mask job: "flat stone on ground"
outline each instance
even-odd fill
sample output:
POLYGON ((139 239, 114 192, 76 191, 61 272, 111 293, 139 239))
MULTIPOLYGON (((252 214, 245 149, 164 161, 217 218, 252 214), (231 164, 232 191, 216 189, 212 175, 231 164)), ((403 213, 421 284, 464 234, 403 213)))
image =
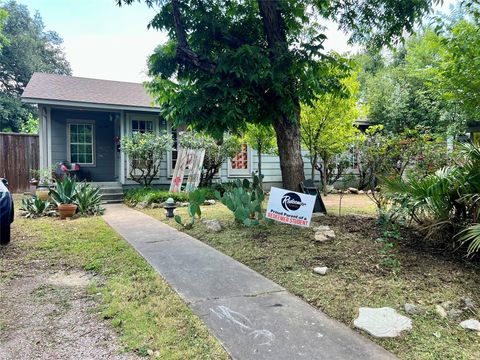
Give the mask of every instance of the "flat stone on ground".
POLYGON ((387 307, 379 308, 371 308, 363 307, 359 309, 359 316, 354 322, 355 327, 365 331, 375 337, 394 337, 399 336, 402 331, 408 331, 412 329, 412 321, 407 317, 399 314, 395 309, 387 307))
POLYGON ((480 323, 478 320, 474 319, 467 319, 469 320, 462 321, 460 324, 461 327, 468 330, 476 331, 480 331, 480 323))

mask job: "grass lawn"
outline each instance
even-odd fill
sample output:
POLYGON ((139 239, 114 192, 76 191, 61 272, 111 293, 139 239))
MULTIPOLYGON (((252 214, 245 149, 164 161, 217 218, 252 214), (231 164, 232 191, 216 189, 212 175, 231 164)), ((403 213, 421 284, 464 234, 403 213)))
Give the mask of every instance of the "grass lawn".
MULTIPOLYGON (((94 275, 95 280, 88 290, 95 294, 101 293, 100 314, 111 323, 118 332, 126 351, 133 351, 140 355, 155 354, 158 359, 229 359, 227 354, 202 323, 159 275, 122 239, 99 217, 82 218, 62 221, 56 218, 26 219, 17 216, 13 228, 14 240, 24 237, 33 237, 35 241, 25 242, 19 241, 29 254, 30 260, 41 259, 53 265, 61 264, 73 268, 82 268, 94 275)), ((3 281, 8 281, 8 277, 16 274, 9 274, 7 269, 1 269, 3 281)))
MULTIPOLYGON (((378 307, 389 306, 404 314, 403 306, 407 302, 418 304, 427 310, 426 315, 407 315, 413 319, 413 330, 394 339, 371 339, 404 359, 480 359, 480 337, 477 333, 464 330, 457 325, 461 320, 480 316, 467 310, 458 320, 441 319, 434 310, 436 304, 447 301, 459 302, 460 297, 471 297, 479 306, 480 302, 480 268, 478 263, 468 263, 449 253, 443 253, 428 247, 418 235, 406 230, 386 232, 372 217, 347 215, 340 217, 333 215, 322 218, 320 224, 328 225, 336 232, 336 240, 324 243, 314 242, 313 229, 304 229, 276 223, 255 228, 246 228, 234 222, 232 214, 221 204, 202 207, 203 219, 219 219, 224 229, 218 233, 210 232, 199 222, 190 230, 186 232, 234 258, 283 286, 332 317, 351 327, 359 307, 364 306, 378 307), (316 266, 328 266, 333 270, 325 276, 314 274, 311 269, 316 266)), ((146 213, 180 229, 172 220, 165 220, 164 209, 143 209, 146 213)), ((176 213, 185 216, 185 208, 179 208, 176 213)), ((348 213, 356 211, 350 205, 348 213)))

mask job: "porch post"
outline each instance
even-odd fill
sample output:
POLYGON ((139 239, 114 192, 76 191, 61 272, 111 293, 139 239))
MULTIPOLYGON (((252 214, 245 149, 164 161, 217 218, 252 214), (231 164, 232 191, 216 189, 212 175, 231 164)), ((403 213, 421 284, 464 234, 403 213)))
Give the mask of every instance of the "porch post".
MULTIPOLYGON (((125 159, 125 155, 123 151, 121 151, 120 154, 120 172, 119 177, 120 183, 125 184, 126 180, 125 159)), ((125 113, 123 109, 120 114, 120 138, 123 139, 126 135, 126 126, 125 113)))
POLYGON ((52 139, 52 129, 51 112, 51 108, 49 105, 46 109, 46 116, 47 122, 46 120, 47 126, 47 162, 48 162, 46 167, 50 169, 50 168, 53 164, 52 165, 53 160, 52 153, 52 143, 51 145, 52 139))
POLYGON ((47 129, 47 108, 39 104, 38 108, 39 128, 39 160, 40 164, 39 165, 41 169, 48 168, 49 164, 48 153, 48 137, 49 135, 47 129))

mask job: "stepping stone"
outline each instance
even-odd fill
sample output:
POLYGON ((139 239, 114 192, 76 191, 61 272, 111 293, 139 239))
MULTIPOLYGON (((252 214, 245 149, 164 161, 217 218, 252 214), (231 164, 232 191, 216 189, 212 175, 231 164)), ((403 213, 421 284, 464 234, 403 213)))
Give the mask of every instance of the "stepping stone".
POLYGON ((480 331, 480 323, 478 320, 474 319, 467 319, 469 320, 462 321, 460 324, 461 327, 468 330, 476 331, 480 331))
POLYGON ((402 331, 408 331, 412 329, 412 323, 411 319, 398 313, 395 309, 387 307, 379 308, 371 308, 363 307, 359 309, 359 317, 354 320, 354 326, 369 333, 370 334, 375 337, 398 337, 402 331))

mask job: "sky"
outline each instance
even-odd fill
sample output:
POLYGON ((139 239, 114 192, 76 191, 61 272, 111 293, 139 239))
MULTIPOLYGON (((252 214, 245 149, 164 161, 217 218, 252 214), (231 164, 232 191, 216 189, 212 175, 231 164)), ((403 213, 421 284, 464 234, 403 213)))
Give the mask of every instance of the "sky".
MULTIPOLYGON (((147 29, 148 22, 155 14, 153 9, 149 9, 144 3, 136 3, 130 6, 118 7, 115 0, 16 0, 20 3, 27 5, 31 13, 38 10, 43 19, 47 30, 55 30, 64 40, 64 47, 67 59, 71 64, 74 76, 134 82, 141 82, 147 80, 146 67, 146 59, 153 51, 157 45, 166 41, 166 35, 153 29, 147 29)), ((327 37, 325 44, 326 50, 334 50, 340 53, 357 50, 347 44, 348 36, 337 30, 335 24, 329 23, 326 33, 327 37)), ((442 5, 435 7, 437 11, 447 11, 450 5, 458 0, 444 0, 442 5)))

